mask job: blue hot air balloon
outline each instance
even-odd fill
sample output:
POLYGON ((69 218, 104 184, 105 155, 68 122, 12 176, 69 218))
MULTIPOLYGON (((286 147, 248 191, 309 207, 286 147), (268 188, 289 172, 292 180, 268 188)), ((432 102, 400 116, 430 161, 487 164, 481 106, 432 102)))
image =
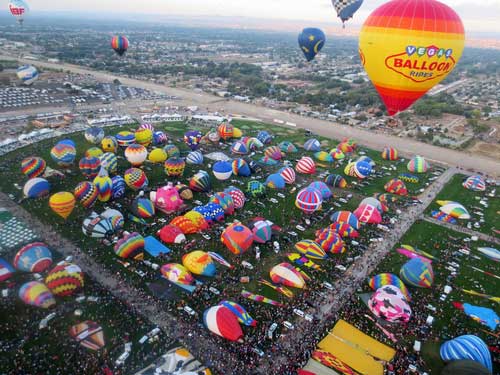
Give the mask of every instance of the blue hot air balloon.
POLYGON ((487 346, 482 339, 474 335, 463 335, 443 343, 440 348, 440 356, 445 362, 451 361, 468 359, 479 363, 488 368, 491 373, 492 371, 492 362, 491 355, 487 346))
POLYGON ((309 61, 313 60, 317 54, 323 47, 326 39, 325 34, 320 29, 316 28, 306 28, 299 34, 298 41, 299 45, 305 56, 308 62, 309 61))
POLYGON ((337 12, 338 17, 342 20, 343 23, 349 19, 352 18, 354 13, 360 8, 363 3, 363 0, 332 0, 332 4, 337 12))

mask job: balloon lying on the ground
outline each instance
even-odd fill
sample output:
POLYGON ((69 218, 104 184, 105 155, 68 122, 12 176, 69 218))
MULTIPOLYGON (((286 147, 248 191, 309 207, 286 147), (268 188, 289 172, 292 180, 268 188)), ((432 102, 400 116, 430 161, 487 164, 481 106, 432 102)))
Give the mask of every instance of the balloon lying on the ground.
POLYGON ((85 139, 90 143, 95 144, 99 144, 102 140, 104 137, 104 131, 101 127, 91 126, 91 127, 85 130, 84 135, 85 139))
POLYGON ((203 320, 205 325, 211 332, 228 340, 242 342, 243 334, 237 318, 227 307, 218 305, 208 308, 203 315, 203 320))
POLYGON ((314 154, 314 157, 319 161, 330 163, 332 163, 334 160, 332 156, 327 152, 323 151, 319 151, 314 154))
POLYGON ((102 139, 101 143, 101 147, 104 152, 116 153, 118 148, 118 143, 117 139, 113 136, 106 136, 102 139))
POLYGON ((69 335, 75 340, 82 346, 88 349, 95 351, 99 350, 105 346, 105 342, 103 330, 101 326, 96 322, 88 320, 74 325, 69 329, 69 335))
POLYGON ((476 191, 485 191, 486 189, 486 182, 484 178, 482 176, 478 175, 472 175, 465 179, 463 183, 463 187, 469 190, 476 191))
POLYGON ((16 254, 13 261, 13 264, 16 269, 21 271, 28 272, 39 273, 44 271, 49 268, 52 263, 52 254, 47 245, 41 242, 35 242, 26 245, 21 248, 16 254))
POLYGON ((234 175, 239 176, 247 177, 251 175, 251 170, 248 164, 244 159, 239 158, 232 161, 232 171, 234 175))
POLYGON ((118 240, 114 247, 115 254, 122 258, 127 259, 131 258, 137 260, 142 260, 144 256, 144 251, 145 241, 142 235, 136 232, 129 233, 125 232, 122 238, 118 240))
POLYGON ((39 157, 26 157, 21 162, 21 169, 22 173, 30 179, 41 176, 44 172, 46 168, 46 164, 45 160, 39 157))
POLYGON ((334 148, 330 150, 330 154, 334 160, 341 160, 345 158, 345 154, 344 153, 341 149, 337 148, 334 148))
POLYGON ((230 186, 223 191, 228 194, 232 197, 235 209, 240 209, 244 206, 246 199, 246 198, 243 192, 239 189, 233 186, 230 186))
POLYGON ((373 11, 365 21, 361 30, 359 40, 359 52, 362 64, 391 116, 408 108, 434 86, 443 80, 454 68, 461 56, 464 46, 464 28, 460 18, 453 9, 443 3, 433 0, 418 1, 394 0, 385 3, 373 11))
POLYGON ((415 175, 408 173, 400 173, 398 176, 399 179, 405 182, 411 183, 415 184, 419 182, 419 177, 418 177, 415 175))
POLYGON ((355 229, 355 230, 359 230, 360 226, 358 218, 352 213, 349 211, 337 211, 332 214, 330 218, 332 222, 345 223, 349 225, 355 229))
POLYGON ((79 160, 79 168, 81 172, 85 177, 89 178, 93 178, 97 175, 99 171, 101 166, 101 162, 99 158, 95 157, 85 157, 79 160))
POLYGON ((184 235, 198 233, 200 229, 189 219, 184 216, 178 216, 171 220, 169 224, 173 226, 177 227, 181 230, 184 235))
POLYGON ((50 271, 45 279, 45 284, 51 291, 54 295, 63 297, 72 295, 83 288, 84 282, 84 276, 80 267, 75 264, 64 262, 57 265, 50 271))
MULTIPOLYGON (((262 148, 264 145, 262 141, 255 137, 243 137, 239 140, 242 142, 246 145, 249 151, 252 150, 252 151, 255 150, 262 148)), ((271 137, 268 133, 269 137, 271 137)))
POLYGON ((343 223, 335 222, 331 224, 330 223, 329 228, 332 230, 336 232, 341 236, 344 237, 355 238, 359 237, 359 233, 351 226, 347 223, 343 223))
POLYGON ((344 188, 347 186, 347 182, 343 176, 336 174, 329 174, 325 179, 325 183, 329 186, 331 187, 344 188))
POLYGON ((315 57, 320 51, 323 47, 326 40, 325 33, 324 35, 323 31, 317 28, 304 28, 298 37, 298 42, 299 46, 303 53, 307 61, 312 61, 315 57))
POLYGON ((312 158, 305 156, 304 155, 297 163, 295 169, 298 173, 307 174, 314 174, 316 171, 316 165, 312 158))
MULTIPOLYGON (((141 197, 137 197, 132 201, 131 208, 131 212, 136 216, 141 218, 146 219, 152 218, 155 214, 155 206, 151 200, 147 198, 141 197)), ((173 189, 177 193, 174 187, 173 189)))
POLYGON ((210 142, 217 143, 219 142, 221 137, 220 136, 217 129, 212 129, 207 133, 206 137, 210 142))
POLYGON ((428 162, 426 161, 424 157, 418 155, 416 156, 415 156, 408 162, 407 167, 408 170, 413 173, 423 173, 427 172, 430 167, 428 162))
POLYGON ((463 311, 466 315, 473 319, 476 322, 486 326, 492 331, 495 331, 498 325, 500 325, 500 318, 496 312, 492 309, 487 307, 477 306, 466 303, 452 302, 452 305, 456 308, 463 311))
POLYGON ((455 202, 452 202, 445 204, 440 207, 440 211, 454 218, 467 220, 471 218, 470 214, 469 213, 465 207, 459 203, 455 202))
POLYGON ((123 214, 119 211, 115 209, 111 208, 109 208, 104 211, 101 214, 102 217, 110 220, 112 227, 114 231, 117 231, 123 228, 124 222, 125 222, 123 214))
POLYGON ((168 243, 174 243, 178 244, 184 242, 186 239, 185 235, 179 227, 169 224, 167 224, 158 231, 157 234, 163 242, 168 243))
POLYGON ((332 4, 337 12, 337 15, 341 20, 343 24, 348 20, 353 17, 354 13, 360 8, 363 3, 363 0, 347 0, 349 1, 341 0, 332 0, 332 4))
POLYGON ((223 306, 230 310, 235 316, 237 318, 238 322, 247 326, 255 326, 257 325, 257 321, 250 316, 243 306, 232 301, 223 300, 218 305, 223 306))
POLYGON ((289 263, 283 262, 273 267, 270 271, 270 277, 273 283, 282 285, 301 289, 305 286, 305 282, 301 274, 289 263))
POLYGON ((178 210, 183 204, 183 200, 182 200, 178 191, 170 182, 167 185, 160 188, 155 192, 151 192, 150 195, 151 201, 153 201, 156 206, 162 210, 169 212, 173 212, 178 210))
POLYGON ((272 234, 272 228, 270 224, 266 221, 264 220, 256 220, 251 223, 250 228, 252 230, 254 242, 259 243, 265 243, 271 240, 272 234))
POLYGON ((112 195, 113 190, 112 180, 109 176, 107 170, 104 168, 102 166, 98 174, 94 179, 93 182, 98 192, 98 199, 102 202, 106 202, 110 200, 112 195))
POLYGON ((434 279, 434 274, 432 266, 430 262, 426 262, 419 258, 412 258, 401 267, 400 274, 401 279, 407 284, 416 287, 430 288, 432 286, 434 279))
POLYGON ((279 147, 277 146, 268 146, 264 151, 264 155, 274 160, 281 160, 283 156, 283 155, 279 147))
POLYGON ((355 177, 357 177, 355 170, 355 162, 349 162, 344 168, 344 174, 348 176, 355 177))
POLYGON ((164 144, 168 141, 168 138, 166 134, 162 131, 154 131, 153 136, 153 144, 157 146, 164 144))
POLYGON ((53 307, 56 303, 53 295, 47 287, 43 283, 36 281, 32 281, 24 284, 21 287, 18 294, 20 299, 25 303, 36 307, 47 308, 53 307))
POLYGON ((390 180, 384 185, 385 192, 386 191, 389 193, 395 194, 397 195, 404 196, 408 195, 408 191, 404 182, 399 179, 395 178, 394 178, 390 180))
POLYGON ((119 56, 123 56, 126 51, 128 50, 129 44, 127 37, 120 35, 116 36, 113 36, 111 40, 111 47, 119 56))
POLYGON ((224 210, 220 204, 210 202, 204 206, 208 215, 208 218, 212 221, 220 221, 224 220, 224 210))
POLYGON ((205 252, 200 250, 196 250, 184 255, 182 258, 182 263, 192 274, 210 277, 215 276, 216 272, 216 268, 214 263, 210 255, 205 252))
POLYGON ((371 312, 376 316, 388 322, 403 322, 405 323, 409 321, 412 313, 411 309, 406 298, 398 288, 392 285, 386 285, 376 290, 369 299, 367 304, 371 312))
POLYGON ((307 188, 300 190, 296 196, 295 205, 298 208, 303 212, 307 214, 310 214, 320 209, 323 201, 322 194, 316 189, 311 187, 307 187, 307 188))
POLYGON ((180 264, 174 263, 169 263, 162 266, 160 270, 161 274, 167 279, 172 282, 184 285, 192 285, 195 281, 193 277, 189 271, 185 267, 180 264))
POLYGON ((478 247, 477 250, 484 256, 488 258, 497 262, 500 262, 500 251, 495 248, 489 247, 478 247))
POLYGON ((360 202, 359 206, 366 204, 371 205, 377 208, 377 210, 381 213, 386 212, 388 211, 388 207, 380 201, 374 197, 366 197, 360 202))
POLYGON ((354 152, 354 148, 349 143, 345 142, 342 142, 338 144, 336 148, 344 154, 344 158, 346 154, 350 154, 354 152))
POLYGON ((491 372, 493 371, 491 355, 488 347, 482 339, 474 335, 463 335, 444 342, 440 348, 440 355, 442 360, 446 362, 466 359, 474 361, 479 363, 485 367, 491 372))
POLYGON ((386 160, 394 161, 398 159, 398 152, 395 148, 391 147, 385 147, 382 152, 381 155, 382 158, 386 160))
POLYGON ((129 131, 120 131, 115 137, 120 147, 127 147, 130 145, 135 143, 135 134, 129 131))
POLYGON ((233 254, 238 255, 242 254, 248 250, 252 246, 254 237, 252 232, 249 228, 238 222, 235 222, 226 227, 223 232, 221 236, 221 241, 233 254))
POLYGON ((227 122, 224 122, 218 126, 217 130, 220 137, 221 138, 224 140, 229 140, 227 139, 233 138, 234 133, 234 129, 233 125, 227 122))
POLYGON ((225 215, 231 215, 234 213, 235 207, 234 202, 232 197, 229 193, 221 192, 217 192, 211 197, 209 201, 210 203, 214 203, 220 205, 224 211, 225 215))
POLYGON ((95 157, 99 158, 103 153, 102 149, 101 149, 97 147, 91 147, 85 151, 84 156, 87 157, 95 157))
POLYGON ((82 224, 82 232, 86 235, 95 238, 102 238, 111 236, 114 232, 114 228, 112 223, 110 219, 97 214, 98 213, 93 212, 90 216, 85 219, 82 224))
POLYGON ((51 149, 50 154, 53 160, 60 166, 65 167, 70 166, 73 162, 75 158, 76 154, 76 150, 73 144, 67 143, 63 141, 60 141, 51 149))
POLYGON ((368 284, 374 291, 384 286, 388 285, 392 285, 398 288, 406 298, 409 302, 411 299, 410 294, 406 286, 401 279, 397 276, 391 273, 381 273, 372 277, 368 280, 368 284))
POLYGON ((148 155, 148 152, 145 146, 138 144, 133 143, 135 144, 130 144, 125 150, 124 155, 127 160, 131 165, 136 167, 142 165, 146 159, 148 155))
POLYGON ((189 211, 185 214, 183 216, 191 221, 198 229, 198 231, 202 231, 208 229, 209 225, 202 214, 198 212, 192 210, 190 211, 189 211))
POLYGON ((285 168, 281 168, 278 172, 283 178, 286 184, 290 184, 289 185, 294 183, 296 179, 296 174, 294 169, 290 167, 283 167, 285 168))
POLYGON ((353 169, 356 177, 363 179, 367 177, 371 174, 372 170, 372 168, 371 164, 367 161, 359 160, 354 165, 353 169))
POLYGON ((112 199, 117 199, 121 198, 125 195, 125 191, 126 183, 123 177, 118 175, 112 177, 112 199))
POLYGON ((230 178, 232 174, 232 166, 230 162, 226 161, 216 161, 218 162, 214 163, 213 169, 213 173, 217 180, 226 180, 230 178))
POLYGON ((189 184, 190 189, 195 192, 206 192, 210 191, 211 187, 211 183, 209 174, 205 171, 200 170, 190 179, 189 184))
POLYGON ((203 163, 204 159, 203 154, 199 151, 192 151, 187 155, 186 160, 187 164, 196 165, 204 164, 203 163))
POLYGON ((25 65, 18 67, 16 71, 17 77, 21 80, 24 85, 28 86, 32 84, 37 80, 39 76, 39 72, 38 71, 34 66, 30 65, 25 65))
POLYGON ((266 191, 266 188, 264 184, 263 184, 259 181, 250 181, 247 185, 247 191, 251 197, 258 197, 264 195, 266 191))
POLYGON ((147 177, 144 171, 138 168, 130 168, 125 171, 124 178, 126 185, 133 190, 138 190, 142 189, 147 186, 149 182, 147 177))
POLYGON ((193 193, 191 190, 187 185, 178 183, 180 184, 178 184, 174 186, 177 191, 178 192, 181 199, 185 200, 189 200, 193 199, 193 193))
POLYGON ((69 192, 58 192, 49 197, 49 205, 52 210, 58 215, 62 217, 63 219, 67 219, 74 209, 76 200, 73 194, 69 192))
POLYGON ((453 360, 446 365, 441 372, 440 375, 491 375, 491 373, 488 369, 478 362, 470 360, 453 360))
POLYGON ((268 132, 264 130, 262 130, 258 132, 257 136, 257 140, 261 142, 264 145, 271 143, 272 139, 272 135, 268 132))
POLYGON ((93 206, 96 201, 98 197, 98 191, 93 182, 83 181, 76 186, 74 190, 74 195, 76 199, 80 202, 83 207, 87 209, 93 206))
POLYGON ((265 184, 268 188, 275 189, 284 189, 286 184, 285 180, 282 176, 282 175, 278 173, 275 173, 268 176, 265 182, 265 184))
POLYGON ((184 142, 192 151, 196 150, 199 146, 202 138, 203 136, 201 132, 196 130, 192 130, 185 133, 183 137, 184 142))
POLYGON ((315 181, 310 184, 309 183, 309 187, 315 189, 321 193, 322 200, 326 200, 332 197, 332 193, 330 189, 325 182, 319 181, 315 181))
POLYGON ((15 271, 14 267, 4 259, 0 257, 0 282, 2 282, 7 280, 14 275, 15 271))
POLYGON ((48 195, 50 191, 50 186, 49 182, 45 179, 40 177, 36 177, 28 180, 25 184, 23 188, 23 193, 26 198, 40 198, 48 195))
POLYGON ((313 138, 311 138, 306 141, 303 146, 306 151, 319 152, 321 149, 321 144, 317 139, 313 138))
POLYGON ((279 143, 278 146, 282 152, 287 153, 294 153, 298 151, 296 146, 291 142, 287 141, 283 141, 279 143))
POLYGON ((360 204, 360 206, 352 213, 357 217, 360 222, 370 224, 381 224, 382 220, 381 214, 377 207, 370 204, 360 204))
POLYGON ((166 152, 161 148, 155 148, 149 153, 148 157, 148 161, 152 163, 160 164, 165 162, 166 161, 168 156, 166 152))
POLYGON ((302 254, 309 258, 314 259, 326 259, 327 255, 320 245, 314 241, 306 239, 300 241, 295 244, 295 249, 302 254))
POLYGON ((147 147, 152 143, 153 137, 153 133, 151 129, 145 128, 138 128, 135 132, 134 134, 136 143, 138 144, 147 147))
POLYGON ((324 228, 326 229, 316 231, 316 236, 315 241, 324 251, 328 253, 337 254, 344 253, 346 250, 344 242, 339 234, 334 231, 328 228, 324 228))
POLYGON ((244 155, 248 154, 249 151, 247 146, 244 142, 240 140, 233 143, 233 144, 231 147, 231 152, 236 155, 244 155))
POLYGON ((179 157, 175 156, 176 157, 171 157, 165 161, 164 165, 164 169, 167 176, 174 177, 182 176, 184 172, 186 163, 185 164, 185 160, 179 157))

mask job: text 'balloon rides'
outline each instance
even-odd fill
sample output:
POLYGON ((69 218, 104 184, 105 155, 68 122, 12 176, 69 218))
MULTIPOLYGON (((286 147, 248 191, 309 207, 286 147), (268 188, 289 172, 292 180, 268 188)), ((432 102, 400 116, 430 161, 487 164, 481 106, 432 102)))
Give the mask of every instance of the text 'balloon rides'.
POLYGON ((320 51, 323 47, 326 40, 326 37, 323 31, 317 28, 304 28, 298 37, 299 48, 300 47, 305 56, 307 61, 311 61, 320 51))
POLYGON ((363 25, 359 39, 359 51, 362 64, 384 103, 390 116, 406 109, 433 87, 444 79, 455 67, 462 54, 464 43, 464 28, 462 22, 456 12, 448 6, 435 0, 393 0, 383 4, 372 12, 363 25))

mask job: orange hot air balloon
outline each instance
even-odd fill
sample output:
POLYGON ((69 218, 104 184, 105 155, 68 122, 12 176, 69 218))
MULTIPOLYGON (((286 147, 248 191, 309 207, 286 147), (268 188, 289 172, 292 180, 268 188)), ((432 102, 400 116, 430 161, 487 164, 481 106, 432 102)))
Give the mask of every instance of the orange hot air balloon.
POLYGON ((366 20, 360 32, 359 45, 360 58, 368 75, 385 105, 390 116, 408 108, 435 85, 443 80, 454 68, 461 56, 464 46, 464 28, 461 20, 455 11, 446 5, 435 0, 392 0, 375 9, 366 20))

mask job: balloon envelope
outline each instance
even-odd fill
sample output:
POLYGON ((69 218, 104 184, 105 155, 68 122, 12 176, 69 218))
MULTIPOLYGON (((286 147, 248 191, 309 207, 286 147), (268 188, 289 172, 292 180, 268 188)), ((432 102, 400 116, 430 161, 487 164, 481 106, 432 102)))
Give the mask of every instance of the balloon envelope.
POLYGON ((23 247, 17 252, 13 261, 13 264, 15 268, 21 271, 28 272, 39 273, 45 271, 52 263, 52 254, 47 245, 41 242, 34 242, 23 247))
POLYGON ((119 35, 121 36, 116 36, 112 37, 111 42, 111 46, 114 51, 120 56, 124 56, 123 55, 127 50, 129 46, 129 42, 127 38, 124 36, 119 35))
POLYGON ((205 325, 211 332, 224 338, 230 341, 242 341, 243 333, 236 317, 226 306, 212 306, 204 312, 203 319, 205 325))
POLYGON ((39 157, 29 157, 23 159, 21 163, 21 169, 22 173, 26 175, 29 179, 41 176, 45 172, 46 164, 45 160, 39 157))
POLYGON ((270 271, 270 277, 273 283, 301 289, 305 286, 305 282, 302 276, 291 264, 285 262, 277 265, 273 267, 270 271))
POLYGON ((91 350, 97 351, 105 346, 105 341, 102 327, 98 323, 91 321, 86 321, 73 325, 69 330, 69 335, 78 342, 84 347, 91 350))
POLYGON ((443 343, 440 348, 440 356, 446 362, 451 361, 468 359, 480 363, 492 373, 492 361, 490 352, 488 347, 482 339, 474 335, 463 335, 443 343))
POLYGON ((408 302, 400 290, 396 287, 392 285, 386 285, 376 290, 368 301, 368 306, 371 312, 376 316, 390 322, 408 322, 412 313, 408 302))
POLYGON ((313 60, 316 55, 323 47, 326 39, 325 35, 321 29, 315 28, 304 28, 298 37, 299 46, 306 57, 307 61, 313 60))
POLYGON ((22 301, 27 304, 37 307, 45 308, 49 308, 55 305, 56 303, 52 293, 50 291, 43 283, 36 281, 31 281, 23 284, 19 290, 19 296, 22 301))
POLYGON ((73 194, 69 192, 59 192, 52 195, 49 200, 49 205, 52 210, 58 215, 62 217, 63 219, 67 219, 74 209, 76 200, 73 194))

